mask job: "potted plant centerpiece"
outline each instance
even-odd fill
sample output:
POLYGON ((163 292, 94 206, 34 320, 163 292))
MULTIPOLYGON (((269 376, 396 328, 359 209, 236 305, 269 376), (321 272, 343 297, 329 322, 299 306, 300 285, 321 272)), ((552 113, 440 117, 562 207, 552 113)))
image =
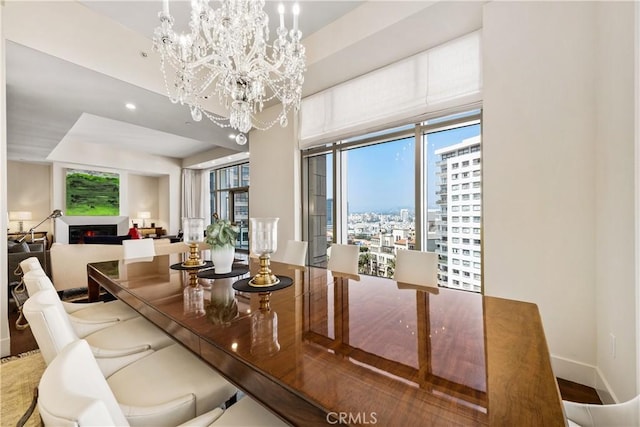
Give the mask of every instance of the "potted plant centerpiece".
POLYGON ((214 265, 215 271, 217 274, 230 273, 235 255, 235 242, 239 231, 239 227, 228 220, 223 220, 214 215, 214 222, 209 225, 206 230, 206 237, 205 241, 211 248, 211 259, 214 265))

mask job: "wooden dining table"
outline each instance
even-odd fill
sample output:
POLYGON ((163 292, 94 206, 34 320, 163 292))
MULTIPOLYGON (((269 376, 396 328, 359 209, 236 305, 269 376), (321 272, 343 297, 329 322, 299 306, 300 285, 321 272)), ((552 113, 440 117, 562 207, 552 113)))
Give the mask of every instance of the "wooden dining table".
MULTIPOLYGON (((229 381, 291 425, 304 426, 329 425, 432 426, 566 426, 560 394, 551 366, 549 353, 538 309, 534 304, 444 288, 423 288, 401 284, 389 279, 362 275, 360 281, 333 276, 327 269, 312 267, 300 270, 275 262, 271 264, 274 274, 293 279, 290 286, 271 292, 235 291, 233 283, 246 276, 215 279, 196 278, 194 271, 170 269, 179 260, 180 254, 158 256, 143 262, 117 260, 88 264, 90 297, 95 298, 101 288, 123 301, 209 364, 229 381)), ((257 271, 257 265, 251 265, 251 275, 257 271)))

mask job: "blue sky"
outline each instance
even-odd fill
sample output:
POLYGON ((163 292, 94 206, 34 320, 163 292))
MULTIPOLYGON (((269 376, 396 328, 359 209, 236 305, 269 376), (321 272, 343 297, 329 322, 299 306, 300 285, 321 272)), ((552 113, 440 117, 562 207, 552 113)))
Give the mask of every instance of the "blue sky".
MULTIPOLYGON (((370 212, 397 211, 402 208, 414 209, 414 137, 392 142, 349 150, 346 155, 348 172, 347 181, 347 188, 349 208, 349 213, 370 212)), ((428 134, 427 193, 429 208, 437 208, 435 201, 436 182, 435 173, 435 161, 440 157, 432 154, 437 149, 460 142, 465 139, 479 134, 480 126, 476 125, 428 134)), ((331 161, 328 155, 328 171, 327 175, 328 197, 330 197, 332 185, 330 169, 331 161)))

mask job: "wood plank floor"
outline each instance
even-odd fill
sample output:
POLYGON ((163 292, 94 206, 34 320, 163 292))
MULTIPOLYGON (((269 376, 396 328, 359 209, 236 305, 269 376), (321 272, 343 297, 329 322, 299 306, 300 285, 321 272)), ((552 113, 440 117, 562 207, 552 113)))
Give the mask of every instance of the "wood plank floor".
MULTIPOLYGON (((15 326, 15 322, 18 317, 17 311, 11 301, 9 309, 9 315, 11 342, 11 355, 16 355, 39 348, 29 328, 22 330, 17 330, 15 326)), ((583 403, 591 403, 602 404, 595 390, 595 389, 573 382, 558 378, 557 380, 562 398, 566 400, 583 403)))

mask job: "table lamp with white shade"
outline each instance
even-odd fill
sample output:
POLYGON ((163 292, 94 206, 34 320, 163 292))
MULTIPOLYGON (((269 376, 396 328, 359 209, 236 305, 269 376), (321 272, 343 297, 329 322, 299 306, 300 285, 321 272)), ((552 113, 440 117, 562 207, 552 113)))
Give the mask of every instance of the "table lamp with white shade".
POLYGON ((146 224, 145 220, 151 218, 151 212, 147 211, 140 211, 137 213, 137 217, 143 221, 142 226, 144 228, 146 228, 146 224))
POLYGON ((28 221, 32 220, 32 212, 28 211, 12 211, 10 212, 9 213, 9 220, 12 221, 18 221, 19 223, 19 228, 18 232, 20 233, 24 232, 24 221, 28 221))

